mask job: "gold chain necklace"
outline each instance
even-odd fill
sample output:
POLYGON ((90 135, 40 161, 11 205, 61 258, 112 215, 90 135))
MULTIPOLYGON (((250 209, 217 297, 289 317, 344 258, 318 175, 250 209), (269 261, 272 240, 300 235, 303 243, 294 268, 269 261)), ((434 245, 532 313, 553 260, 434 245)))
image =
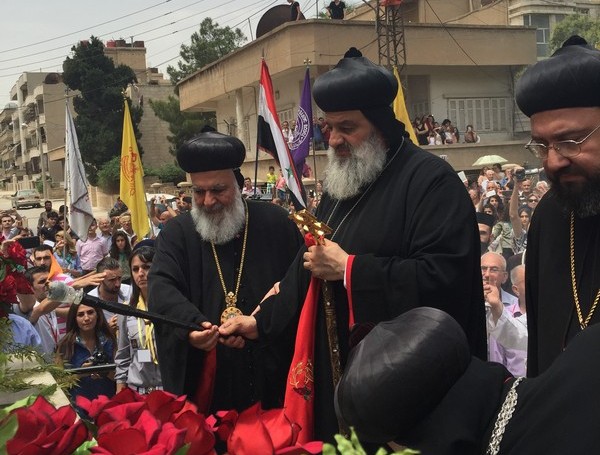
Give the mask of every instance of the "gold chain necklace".
POLYGON ((588 314, 584 321, 578 297, 575 269, 574 233, 574 212, 571 210, 570 217, 570 270, 574 301, 581 330, 584 330, 588 325, 600 299, 600 288, 598 291, 588 314))
POLYGON ((243 270, 246 249, 248 232, 249 211, 248 210, 247 202, 244 199, 245 211, 245 220, 244 235, 239 270, 235 287, 235 292, 228 292, 214 243, 211 242, 211 246, 220 280, 225 297, 225 302, 226 306, 221 315, 221 324, 223 324, 226 320, 234 317, 243 315, 242 311, 236 307, 237 301, 237 296, 241 281, 243 270))

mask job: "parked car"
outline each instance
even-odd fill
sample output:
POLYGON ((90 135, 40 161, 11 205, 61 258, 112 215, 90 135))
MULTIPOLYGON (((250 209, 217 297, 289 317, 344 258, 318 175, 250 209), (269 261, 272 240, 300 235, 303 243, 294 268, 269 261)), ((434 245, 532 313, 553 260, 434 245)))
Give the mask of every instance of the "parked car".
POLYGON ((11 203, 13 208, 17 209, 17 210, 26 206, 32 207, 36 207, 41 208, 41 197, 37 190, 33 189, 26 190, 18 190, 11 198, 11 203))

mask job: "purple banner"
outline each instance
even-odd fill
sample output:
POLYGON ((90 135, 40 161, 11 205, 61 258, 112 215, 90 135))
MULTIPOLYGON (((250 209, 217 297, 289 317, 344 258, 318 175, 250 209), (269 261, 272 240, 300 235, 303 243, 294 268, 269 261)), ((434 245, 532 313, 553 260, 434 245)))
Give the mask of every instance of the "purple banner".
POLYGON ((293 133, 293 141, 290 146, 290 150, 297 170, 301 174, 303 169, 305 160, 309 153, 310 145, 313 137, 312 104, 309 68, 307 66, 305 74, 305 79, 298 111, 296 123, 296 127, 293 133))

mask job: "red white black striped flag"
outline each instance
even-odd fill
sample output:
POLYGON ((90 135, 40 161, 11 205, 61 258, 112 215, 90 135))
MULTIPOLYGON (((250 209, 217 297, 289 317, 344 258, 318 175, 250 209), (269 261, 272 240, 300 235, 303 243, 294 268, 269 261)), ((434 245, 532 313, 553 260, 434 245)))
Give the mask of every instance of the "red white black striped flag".
POLYGON ((295 199, 304 207, 306 206, 301 191, 301 182, 298 177, 289 148, 283 135, 278 118, 274 100, 272 83, 266 62, 262 59, 260 86, 258 108, 258 122, 257 147, 261 150, 273 156, 280 166, 287 185, 295 199))

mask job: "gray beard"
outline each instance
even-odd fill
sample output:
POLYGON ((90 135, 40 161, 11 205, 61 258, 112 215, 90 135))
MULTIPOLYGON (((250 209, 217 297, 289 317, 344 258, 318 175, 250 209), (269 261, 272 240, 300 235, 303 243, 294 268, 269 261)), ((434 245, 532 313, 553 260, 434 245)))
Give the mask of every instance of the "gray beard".
POLYGON ((232 240, 243 229, 245 222, 245 207, 241 197, 236 197, 233 204, 229 206, 224 206, 220 205, 210 211, 205 208, 198 208, 195 203, 191 211, 191 215, 195 225, 196 230, 203 240, 219 245, 225 244, 232 240))
POLYGON ((577 187, 561 185, 559 182, 553 182, 552 189, 555 194, 560 205, 564 208, 565 212, 573 211, 579 218, 585 218, 600 214, 600 178, 597 177, 587 182, 582 186, 577 187))
POLYGON ((373 134, 359 145, 354 147, 349 145, 350 156, 342 158, 335 155, 335 150, 331 147, 327 150, 328 158, 328 164, 323 185, 324 190, 335 199, 349 199, 359 194, 364 186, 374 181, 382 171, 385 165, 387 149, 377 134, 373 134))

